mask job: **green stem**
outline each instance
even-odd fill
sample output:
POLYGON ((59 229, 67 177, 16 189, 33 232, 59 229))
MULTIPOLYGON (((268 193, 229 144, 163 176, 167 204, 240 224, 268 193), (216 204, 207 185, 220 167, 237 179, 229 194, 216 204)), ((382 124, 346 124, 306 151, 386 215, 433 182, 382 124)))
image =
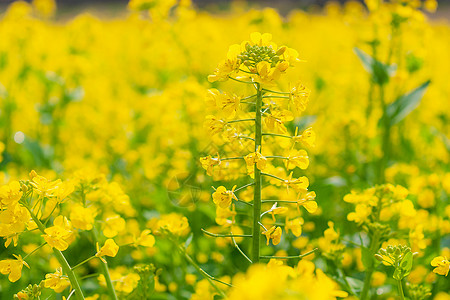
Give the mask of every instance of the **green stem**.
POLYGON ((224 298, 227 298, 225 293, 213 282, 215 281, 221 283, 230 287, 232 287, 232 285, 215 278, 214 277, 210 275, 199 266, 195 262, 187 253, 183 247, 179 246, 179 251, 183 254, 190 264, 192 264, 197 271, 203 275, 208 281, 213 288, 224 298))
POLYGON ((93 259, 97 257, 95 256, 91 256, 93 257, 90 257, 86 259, 78 264, 71 268, 73 270, 79 267, 93 259))
POLYGON ((227 157, 225 158, 220 158, 221 161, 232 160, 237 160, 244 159, 244 157, 227 157))
POLYGON ((291 139, 293 137, 291 136, 286 135, 271 133, 262 133, 263 136, 271 136, 282 137, 291 139))
POLYGON ((289 97, 287 96, 263 96, 263 98, 278 98, 285 99, 289 99, 289 97))
POLYGON ((369 249, 370 257, 372 258, 372 262, 370 266, 367 270, 365 276, 365 278, 362 292, 361 293, 361 300, 363 300, 368 299, 369 289, 370 291, 371 280, 374 270, 374 266, 373 257, 377 251, 377 249, 379 246, 379 236, 378 232, 376 232, 373 237, 371 241, 371 244, 369 249))
POLYGON ((233 236, 231 238, 235 246, 240 253, 251 263, 253 263, 251 259, 242 251, 236 242, 233 236))
POLYGON ((278 94, 287 95, 291 94, 289 92, 285 92, 270 90, 265 88, 261 89, 266 92, 276 93, 278 94))
POLYGON ((116 293, 110 276, 109 269, 107 263, 106 263, 102 261, 100 262, 101 270, 102 272, 105 277, 105 279, 107 286, 108 292, 111 298, 116 300, 118 299, 116 293))
POLYGON ((31 255, 37 251, 45 245, 48 243, 45 242, 39 246, 29 253, 24 256, 23 259, 24 260, 31 255))
POLYGON ((311 254, 318 250, 318 248, 316 248, 310 251, 300 255, 290 256, 260 256, 260 258, 267 259, 273 259, 271 258, 278 259, 292 259, 297 258, 302 259, 302 258, 311 254))
POLYGON ((276 159, 274 158, 288 160, 289 158, 282 156, 266 156, 266 158, 273 158, 276 159))
MULTIPOLYGON (((106 283, 109 296, 110 296, 110 299, 118 300, 110 275, 108 265, 104 261, 100 260, 100 264, 101 270, 105 278, 106 283)), ((95 228, 92 229, 92 234, 94 238, 94 243, 98 243, 97 233, 96 232, 95 228)))
POLYGON ((405 299, 403 291, 402 282, 402 280, 397 280, 397 284, 399 295, 401 300, 404 300, 405 299))
POLYGON ((390 121, 387 115, 387 106, 385 101, 384 92, 384 87, 382 84, 380 87, 380 100, 382 108, 383 114, 383 121, 384 129, 383 127, 382 146, 382 152, 383 152, 380 164, 380 167, 378 179, 378 183, 380 184, 385 182, 385 170, 387 166, 390 159, 390 140, 391 126, 390 121))
MULTIPOLYGON (((252 259, 253 263, 258 263, 260 258, 260 229, 259 222, 260 224, 261 204, 261 191, 262 183, 261 172, 255 163, 254 170, 255 186, 254 190, 253 213, 252 244, 252 259)), ((261 152, 262 136, 262 116, 261 112, 262 102, 262 90, 260 84, 256 84, 257 92, 255 116, 255 152, 257 151, 261 152)))
POLYGON ((254 182, 247 184, 234 190, 234 192, 236 192, 245 188, 251 186, 255 184, 254 182))
POLYGON ((248 119, 244 119, 232 120, 226 122, 230 124, 231 123, 241 122, 250 121, 255 121, 255 119, 251 118, 246 118, 248 119))
POLYGON ((218 234, 212 233, 208 231, 207 231, 202 228, 201 231, 207 235, 214 237, 252 237, 252 235, 241 235, 225 234, 218 234))
POLYGON ((270 199, 268 200, 262 200, 262 203, 279 202, 282 203, 298 203, 298 201, 288 200, 280 200, 270 199))
POLYGON ((231 77, 228 78, 237 82, 248 84, 258 84, 254 82, 244 81, 231 77))
POLYGON ((286 182, 286 180, 277 176, 267 173, 261 173, 261 175, 262 175, 274 178, 275 179, 277 179, 283 182, 286 182))
MULTIPOLYGON (((53 251, 57 259, 61 265, 65 274, 67 274, 67 275, 72 286, 75 291, 75 296, 77 300, 83 300, 85 299, 79 283, 75 273, 72 270, 65 257, 62 253, 62 252, 54 248, 53 247, 53 251)), ((27 205, 23 205, 28 209, 32 218, 41 232, 45 235, 45 227, 42 223, 37 217, 30 209, 27 205)))

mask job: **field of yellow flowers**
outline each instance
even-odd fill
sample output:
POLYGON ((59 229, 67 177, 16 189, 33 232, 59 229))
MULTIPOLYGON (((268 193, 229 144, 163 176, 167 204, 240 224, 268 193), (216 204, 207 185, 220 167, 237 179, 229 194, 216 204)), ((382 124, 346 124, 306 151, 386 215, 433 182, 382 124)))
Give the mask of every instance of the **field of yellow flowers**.
POLYGON ((9 299, 247 299, 411 299, 450 300, 450 84, 450 24, 429 18, 438 9, 436 0, 376 0, 333 2, 306 11, 293 9, 283 16, 272 8, 253 8, 237 0, 221 10, 200 10, 188 0, 131 0, 120 18, 100 18, 86 12, 63 20, 55 18, 57 8, 54 0, 13 1, 0 16, 0 238, 0 299, 9 299))

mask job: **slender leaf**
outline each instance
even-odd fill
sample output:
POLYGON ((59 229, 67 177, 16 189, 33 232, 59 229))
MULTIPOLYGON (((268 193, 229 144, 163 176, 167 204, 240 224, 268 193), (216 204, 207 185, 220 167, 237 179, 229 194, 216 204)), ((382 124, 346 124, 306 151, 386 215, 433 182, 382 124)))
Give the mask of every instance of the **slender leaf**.
POLYGON ((418 106, 427 88, 431 81, 428 80, 417 88, 410 92, 401 96, 395 101, 393 103, 389 104, 386 110, 386 114, 390 121, 390 126, 394 125, 402 120, 418 106))
POLYGON ((395 74, 396 70, 396 65, 387 65, 375 59, 363 51, 358 48, 354 48, 355 53, 361 61, 363 66, 366 71, 372 75, 372 80, 376 83, 380 85, 385 84, 389 82, 389 78, 395 74))
POLYGON ((372 267, 374 263, 374 259, 373 256, 368 248, 364 247, 361 247, 361 259, 364 266, 366 270, 371 268, 372 267))

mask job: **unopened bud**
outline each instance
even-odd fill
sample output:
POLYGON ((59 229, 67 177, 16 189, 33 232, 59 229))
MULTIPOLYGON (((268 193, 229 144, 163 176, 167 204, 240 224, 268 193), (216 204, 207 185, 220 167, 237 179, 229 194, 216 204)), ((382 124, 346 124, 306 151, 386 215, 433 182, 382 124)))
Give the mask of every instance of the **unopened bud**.
POLYGON ((287 47, 285 46, 280 47, 277 51, 276 54, 279 56, 283 55, 287 49, 287 47))
POLYGON ((29 174, 29 176, 31 180, 35 177, 38 176, 35 170, 32 170, 29 174))
POLYGON ((379 254, 376 254, 374 255, 377 260, 379 261, 383 261, 383 256, 379 254))

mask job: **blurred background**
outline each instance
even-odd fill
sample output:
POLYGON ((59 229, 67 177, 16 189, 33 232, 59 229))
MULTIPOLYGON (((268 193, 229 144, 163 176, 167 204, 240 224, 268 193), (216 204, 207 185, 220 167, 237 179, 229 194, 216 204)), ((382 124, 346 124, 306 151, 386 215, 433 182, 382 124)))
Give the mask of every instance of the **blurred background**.
MULTIPOLYGON (((128 0, 57 0, 58 10, 57 18, 65 18, 78 13, 86 11, 94 12, 96 15, 108 17, 117 17, 123 15, 128 4, 128 0)), ((294 9, 303 9, 307 11, 317 11, 319 7, 323 7, 328 2, 337 2, 344 3, 348 1, 344 0, 279 0, 275 1, 271 0, 250 0, 245 3, 250 7, 272 7, 277 9, 281 14, 285 14, 294 9)), ((214 11, 228 9, 231 3, 239 1, 225 0, 192 0, 196 7, 207 10, 214 11)), ((428 15, 433 19, 450 19, 450 0, 438 0, 439 7, 436 13, 428 15)), ((10 3, 14 2, 14 0, 0 0, 0 13, 3 12, 10 3)), ((363 3, 363 0, 351 0, 355 1, 363 3)), ((32 2, 30 0, 25 2, 32 2)))

